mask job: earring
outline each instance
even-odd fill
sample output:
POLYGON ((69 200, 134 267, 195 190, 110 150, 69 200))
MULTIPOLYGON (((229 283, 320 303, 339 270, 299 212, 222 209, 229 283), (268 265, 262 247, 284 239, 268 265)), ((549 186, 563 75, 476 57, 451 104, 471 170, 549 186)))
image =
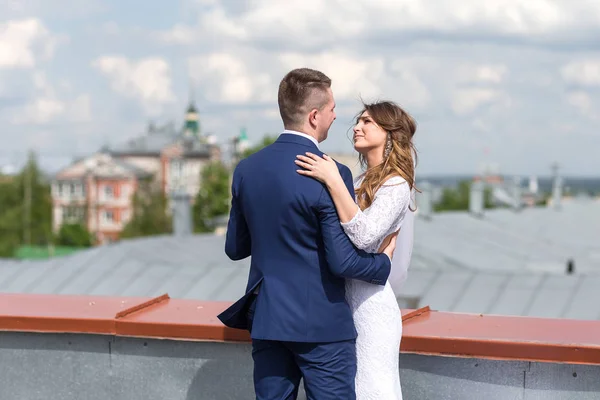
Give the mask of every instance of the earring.
POLYGON ((384 158, 388 158, 391 152, 392 148, 392 143, 391 136, 388 132, 388 134, 384 151, 384 158))

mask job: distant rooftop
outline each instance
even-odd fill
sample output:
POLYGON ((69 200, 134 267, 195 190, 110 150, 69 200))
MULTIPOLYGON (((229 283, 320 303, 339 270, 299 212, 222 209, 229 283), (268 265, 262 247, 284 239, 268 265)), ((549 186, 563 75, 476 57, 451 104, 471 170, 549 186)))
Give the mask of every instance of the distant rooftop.
POLYGON ((435 213, 430 221, 417 220, 415 227, 415 248, 411 267, 417 267, 443 269, 452 268, 457 269, 499 271, 563 273, 568 260, 572 259, 578 272, 600 272, 600 244, 598 240, 598 228, 600 224, 600 202, 592 199, 563 201, 561 211, 549 207, 527 208, 517 212, 507 209, 498 209, 486 210, 483 218, 478 219, 465 212, 453 212, 435 213))
POLYGON ((215 146, 194 137, 188 138, 184 137, 184 132, 175 128, 174 123, 168 123, 159 127, 152 124, 148 127, 147 132, 136 137, 112 146, 107 147, 107 151, 115 155, 147 155, 158 156, 166 147, 178 142, 184 143, 184 150, 186 155, 193 156, 210 156, 210 149, 215 146))
POLYGON ((120 159, 112 157, 106 152, 100 152, 84 158, 75 160, 68 166, 60 170, 55 174, 54 178, 63 181, 67 181, 75 179, 80 179, 84 176, 92 176, 102 178, 111 178, 127 176, 134 176, 140 178, 146 178, 151 176, 151 173, 137 166, 120 159))

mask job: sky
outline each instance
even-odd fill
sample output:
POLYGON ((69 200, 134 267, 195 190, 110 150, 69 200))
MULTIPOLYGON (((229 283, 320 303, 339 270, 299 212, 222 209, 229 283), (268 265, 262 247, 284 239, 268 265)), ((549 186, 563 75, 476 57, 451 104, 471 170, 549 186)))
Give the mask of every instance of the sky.
POLYGON ((366 0, 219 0, 119 0, 0 0, 0 164, 19 164, 28 150, 36 150, 43 166, 51 171, 67 165, 72 159, 143 134, 149 122, 181 124, 191 93, 200 111, 201 127, 224 144, 245 127, 251 141, 260 141, 264 134, 278 134, 282 129, 276 101, 278 84, 287 71, 300 67, 318 68, 332 78, 338 117, 321 149, 330 152, 353 153, 349 133, 362 101, 394 100, 417 119, 415 142, 419 156, 417 174, 476 174, 486 165, 504 175, 550 175, 550 165, 558 161, 565 175, 600 176, 600 66, 600 2, 596 0, 366 0))

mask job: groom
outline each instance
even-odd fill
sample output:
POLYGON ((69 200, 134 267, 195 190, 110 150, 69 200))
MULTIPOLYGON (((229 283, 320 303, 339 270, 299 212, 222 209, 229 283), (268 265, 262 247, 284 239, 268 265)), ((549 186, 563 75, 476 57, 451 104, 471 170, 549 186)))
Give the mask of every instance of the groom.
MULTIPOLYGON (((321 72, 304 68, 290 71, 280 83, 278 97, 279 108, 285 129, 275 143, 241 161, 233 172, 232 205, 226 238, 225 252, 233 261, 252 256, 246 294, 218 317, 227 326, 251 331, 255 391, 258 400, 296 399, 300 378, 304 378, 306 392, 309 399, 355 399, 354 385, 356 372, 355 329, 350 308, 345 299, 345 279, 359 279, 373 284, 384 285, 390 272, 390 261, 395 245, 395 237, 382 254, 368 254, 355 248, 343 231, 331 198, 326 188, 316 180, 297 174, 296 155, 309 151, 322 156, 317 146, 327 137, 328 131, 335 118, 335 104, 331 88, 331 80, 321 72)), ((337 164, 350 193, 354 196, 351 172, 345 165, 337 164)))

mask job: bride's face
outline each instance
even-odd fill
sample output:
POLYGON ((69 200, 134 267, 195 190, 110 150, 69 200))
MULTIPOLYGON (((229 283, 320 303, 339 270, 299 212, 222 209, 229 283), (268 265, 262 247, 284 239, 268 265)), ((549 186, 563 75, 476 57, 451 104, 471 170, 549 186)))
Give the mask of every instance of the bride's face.
POLYGON ((362 154, 373 150, 382 151, 385 145, 387 137, 387 132, 382 128, 372 119, 366 110, 359 118, 357 123, 354 128, 354 133, 353 138, 355 150, 362 154))

